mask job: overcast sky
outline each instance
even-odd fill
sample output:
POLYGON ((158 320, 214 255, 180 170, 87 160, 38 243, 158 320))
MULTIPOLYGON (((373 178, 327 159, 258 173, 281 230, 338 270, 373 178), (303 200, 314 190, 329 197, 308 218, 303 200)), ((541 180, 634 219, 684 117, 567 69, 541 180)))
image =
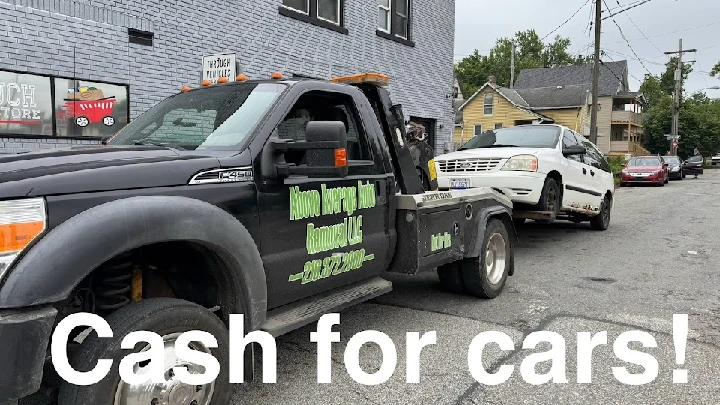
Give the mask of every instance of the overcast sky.
MULTIPOLYGON (((684 61, 695 61, 694 69, 685 85, 686 91, 694 91, 713 86, 720 86, 720 79, 709 76, 709 72, 720 59, 720 0, 651 0, 614 18, 642 63, 638 61, 624 40, 612 19, 607 19, 602 22, 601 48, 608 54, 603 60, 627 60, 630 68, 630 90, 637 90, 647 70, 654 74, 659 74, 670 57, 662 52, 678 50, 678 40, 683 38, 683 49, 697 49, 698 53, 685 53, 684 61)), ((456 61, 478 49, 481 54, 486 54, 494 45, 497 38, 513 36, 515 32, 532 28, 536 30, 541 38, 559 26, 584 4, 587 0, 503 0, 499 1, 481 0, 456 0, 456 23, 455 56, 456 61)), ((591 54, 594 32, 588 32, 593 0, 589 0, 588 4, 570 21, 548 38, 547 42, 558 34, 571 40, 570 50, 572 54, 591 54)), ((639 0, 604 0, 603 9, 634 4, 639 0)), ((720 98, 720 90, 704 90, 710 98, 720 98)))

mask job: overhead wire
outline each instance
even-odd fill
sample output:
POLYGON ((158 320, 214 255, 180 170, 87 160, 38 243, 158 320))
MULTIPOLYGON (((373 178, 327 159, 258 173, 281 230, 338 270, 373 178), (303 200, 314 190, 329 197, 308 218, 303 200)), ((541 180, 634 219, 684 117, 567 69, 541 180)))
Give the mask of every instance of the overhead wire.
MULTIPOLYGON (((629 15, 626 15, 627 18, 643 36, 651 45, 661 53, 663 53, 663 51, 659 49, 660 48, 656 46, 654 42, 650 40, 647 36, 639 27, 629 15)), ((619 0, 615 0, 619 6, 622 6, 619 0)))
MULTIPOLYGON (((650 74, 652 75, 652 74, 649 69, 648 69, 632 47, 630 43, 627 39, 622 30, 622 29, 615 19, 616 18, 612 18, 613 23, 616 25, 620 33, 622 38, 623 38, 630 49, 646 71, 650 74)), ((602 0, 605 5, 606 9, 608 7, 606 1, 602 0)))
POLYGON ((611 13, 607 16, 602 18, 602 20, 609 19, 607 18, 612 18, 616 15, 623 13, 629 10, 652 1, 653 0, 643 0, 633 5, 619 11, 615 13, 611 13))
POLYGON ((590 1, 591 0, 586 0, 586 2, 576 11, 572 14, 572 16, 549 33, 542 38, 541 41, 543 41, 548 37, 557 31, 565 25, 575 17, 590 1))

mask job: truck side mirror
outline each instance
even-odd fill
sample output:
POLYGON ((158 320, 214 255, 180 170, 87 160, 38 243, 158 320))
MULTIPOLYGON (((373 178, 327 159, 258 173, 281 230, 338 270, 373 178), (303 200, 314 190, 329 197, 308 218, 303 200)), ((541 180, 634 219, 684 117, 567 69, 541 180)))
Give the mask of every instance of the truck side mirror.
POLYGON ((306 141, 295 141, 273 137, 269 141, 262 153, 262 168, 263 176, 267 178, 283 178, 293 175, 306 175, 310 177, 346 177, 348 173, 347 146, 347 135, 344 122, 338 121, 310 121, 306 127, 306 141), (305 152, 301 164, 287 163, 283 155, 289 152, 305 152))

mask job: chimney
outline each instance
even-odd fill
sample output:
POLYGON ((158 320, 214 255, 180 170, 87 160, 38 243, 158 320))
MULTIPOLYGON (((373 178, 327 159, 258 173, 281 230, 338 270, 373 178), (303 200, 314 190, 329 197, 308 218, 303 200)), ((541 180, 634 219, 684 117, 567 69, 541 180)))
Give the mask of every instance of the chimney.
POLYGON ((490 75, 488 78, 488 82, 492 84, 496 84, 496 76, 494 75, 490 75))

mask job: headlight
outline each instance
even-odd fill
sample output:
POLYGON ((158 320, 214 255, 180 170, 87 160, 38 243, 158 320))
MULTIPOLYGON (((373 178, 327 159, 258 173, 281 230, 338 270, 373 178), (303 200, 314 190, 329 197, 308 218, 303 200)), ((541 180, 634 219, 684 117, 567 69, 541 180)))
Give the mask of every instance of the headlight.
POLYGON ((46 229, 46 212, 44 199, 40 198, 18 200, 0 201, 0 280, 19 254, 37 237, 46 229))
POLYGON ((678 166, 674 166, 672 169, 673 172, 679 171, 680 169, 680 167, 678 166))
POLYGON ((538 161, 536 157, 531 155, 519 155, 511 158, 506 162, 502 169, 506 171, 525 171, 536 172, 538 168, 538 161))

